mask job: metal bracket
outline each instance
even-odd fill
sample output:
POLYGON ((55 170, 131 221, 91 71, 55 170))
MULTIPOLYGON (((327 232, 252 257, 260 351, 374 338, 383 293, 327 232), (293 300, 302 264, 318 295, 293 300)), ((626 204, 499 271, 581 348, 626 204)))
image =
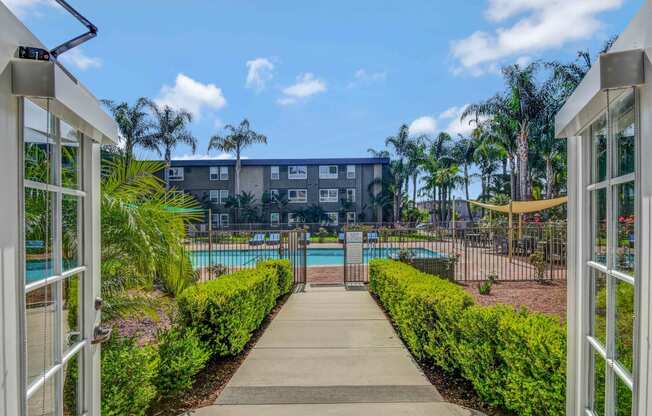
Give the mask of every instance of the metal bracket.
POLYGON ((57 46, 50 51, 50 55, 56 60, 57 57, 63 53, 87 41, 92 38, 96 37, 98 28, 77 11, 64 0, 54 0, 85 26, 87 27, 89 31, 57 46))
POLYGON ((94 337, 91 342, 91 344, 95 345, 96 344, 100 344, 107 341, 111 336, 112 332, 112 328, 104 328, 99 325, 94 328, 94 337))

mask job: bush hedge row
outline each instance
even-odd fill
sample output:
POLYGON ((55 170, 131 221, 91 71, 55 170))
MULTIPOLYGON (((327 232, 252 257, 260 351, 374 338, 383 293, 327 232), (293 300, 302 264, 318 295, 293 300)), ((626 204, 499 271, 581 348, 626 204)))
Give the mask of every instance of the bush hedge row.
POLYGON ((158 332, 156 346, 139 346, 134 339, 114 337, 102 347, 102 415, 145 415, 156 398, 176 397, 191 388, 196 376, 205 366, 211 355, 225 356, 239 353, 263 320, 275 305, 278 297, 290 292, 293 284, 293 276, 290 263, 286 260, 260 262, 256 268, 239 271, 209 282, 197 284, 186 289, 177 296, 179 308, 179 323, 169 330, 158 332))
POLYGON ((182 322, 188 327, 193 329, 208 346, 212 353, 219 356, 235 355, 242 351, 251 336, 274 306, 278 297, 289 290, 287 282, 290 265, 287 260, 261 262, 256 268, 238 271, 208 282, 198 284, 186 290, 177 298, 182 322))
POLYGON ((519 415, 565 415, 566 334, 564 326, 551 317, 506 306, 485 307, 474 305, 473 298, 458 285, 419 271, 404 263, 388 260, 371 260, 370 265, 370 288, 388 312, 409 349, 420 360, 433 363, 452 373, 459 374, 471 382, 481 399, 492 405, 503 407, 519 415))

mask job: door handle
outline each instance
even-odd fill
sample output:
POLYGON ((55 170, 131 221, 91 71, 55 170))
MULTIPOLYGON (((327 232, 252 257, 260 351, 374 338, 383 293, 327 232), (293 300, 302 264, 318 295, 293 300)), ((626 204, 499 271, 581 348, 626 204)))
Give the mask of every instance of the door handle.
POLYGON ((112 332, 112 328, 104 328, 99 325, 94 328, 94 336, 91 342, 92 345, 104 343, 109 339, 110 339, 112 332))

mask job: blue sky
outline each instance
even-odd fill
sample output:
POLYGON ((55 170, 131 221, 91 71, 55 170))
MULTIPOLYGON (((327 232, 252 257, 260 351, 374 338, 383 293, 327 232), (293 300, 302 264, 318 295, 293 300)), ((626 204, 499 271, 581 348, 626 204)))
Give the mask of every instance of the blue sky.
MULTIPOLYGON (((99 36, 61 59, 97 97, 132 102, 142 95, 191 110, 197 117, 190 128, 199 140, 198 157, 205 157, 208 139, 226 123, 236 124, 247 116, 255 130, 268 136, 269 144, 247 149, 245 157, 332 157, 365 156, 368 148, 381 148, 386 137, 395 133, 403 122, 411 125, 414 133, 465 132, 456 115, 464 105, 489 97, 501 89, 499 65, 536 59, 573 60, 577 50, 589 48, 594 54, 609 35, 620 33, 645 0, 492 0, 448 1, 300 1, 131 0, 91 1, 69 0, 99 28, 99 36)), ((48 0, 0 0, 13 9, 36 35, 51 47, 80 33, 84 28, 48 0)), ((188 157, 190 150, 182 146, 175 151, 176 157, 188 157)))

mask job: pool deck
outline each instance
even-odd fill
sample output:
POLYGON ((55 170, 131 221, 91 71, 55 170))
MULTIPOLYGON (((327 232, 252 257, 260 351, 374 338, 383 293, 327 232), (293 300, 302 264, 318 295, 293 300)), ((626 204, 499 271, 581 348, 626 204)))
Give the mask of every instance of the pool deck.
POLYGON ((286 416, 313 415, 346 416, 387 416, 391 415, 420 416, 432 415, 445 416, 472 416, 480 413, 446 402, 417 366, 384 314, 366 291, 353 291, 340 287, 315 287, 308 284, 304 292, 293 294, 270 325, 213 405, 188 413, 197 416, 286 416))

